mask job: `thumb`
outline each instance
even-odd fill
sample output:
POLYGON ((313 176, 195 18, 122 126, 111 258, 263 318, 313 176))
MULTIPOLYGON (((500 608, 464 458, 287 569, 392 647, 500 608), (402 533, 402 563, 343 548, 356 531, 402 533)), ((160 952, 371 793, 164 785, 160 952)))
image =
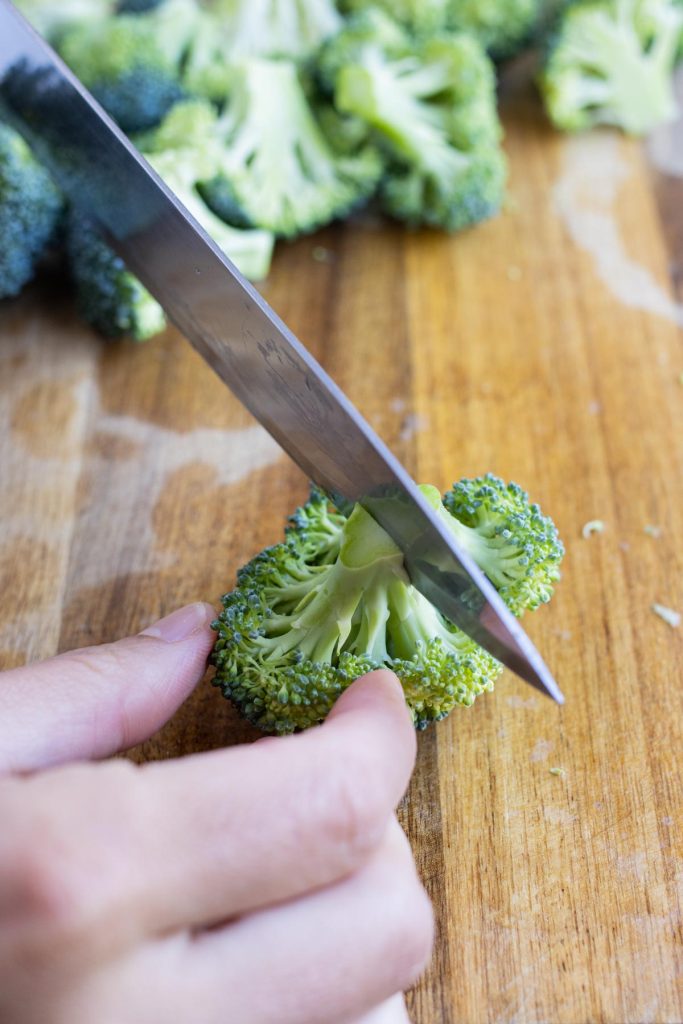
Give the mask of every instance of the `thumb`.
POLYGON ((72 760, 101 758, 142 742, 162 726, 191 692, 203 674, 214 637, 209 625, 216 614, 209 604, 197 603, 176 611, 135 637, 63 654, 48 660, 0 674, 0 773, 32 771, 72 760))

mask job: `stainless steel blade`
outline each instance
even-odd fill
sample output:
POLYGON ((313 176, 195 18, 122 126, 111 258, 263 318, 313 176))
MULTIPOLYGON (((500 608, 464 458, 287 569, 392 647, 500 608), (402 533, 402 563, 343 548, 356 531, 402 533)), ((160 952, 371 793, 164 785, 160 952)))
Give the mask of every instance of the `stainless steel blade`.
POLYGON ((114 246, 197 350, 306 474, 344 505, 362 502, 402 549, 412 582, 444 615, 517 674, 562 704, 563 697, 542 658, 488 581, 436 517, 410 477, 345 396, 254 289, 241 276, 86 91, 7 0, 0 0, 0 110, 17 125, 52 171, 65 193, 105 228, 114 246))

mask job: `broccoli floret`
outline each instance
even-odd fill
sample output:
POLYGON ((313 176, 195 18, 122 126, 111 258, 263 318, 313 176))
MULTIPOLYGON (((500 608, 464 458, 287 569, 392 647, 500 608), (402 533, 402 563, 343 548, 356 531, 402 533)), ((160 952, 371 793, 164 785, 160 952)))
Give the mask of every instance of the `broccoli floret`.
POLYGON ((351 13, 362 12, 372 7, 381 9, 392 16, 397 22, 416 32, 425 32, 444 29, 448 24, 452 0, 345 0, 342 9, 351 13))
MULTIPOLYGON (((266 732, 286 733, 322 722, 338 697, 358 676, 377 667, 390 666, 399 676, 417 728, 444 717, 457 705, 470 706, 479 694, 492 689, 502 665, 446 619, 410 583, 399 548, 373 518, 358 504, 348 518, 332 506, 320 491, 313 489, 309 502, 291 517, 284 542, 264 551, 238 572, 236 589, 223 597, 223 610, 214 626, 218 634, 211 659, 216 668, 215 683, 249 720, 266 732)), ((549 596, 562 552, 555 530, 519 488, 488 477, 457 484, 447 498, 452 511, 446 511, 435 488, 422 488, 427 498, 451 525, 516 612, 535 607, 549 596), (452 520, 463 513, 464 523, 452 520)))
POLYGON ((165 114, 184 94, 180 80, 182 60, 191 42, 200 13, 194 0, 168 0, 157 9, 145 14, 119 16, 74 26, 65 31, 58 42, 60 55, 111 116, 128 132, 140 131, 157 124, 165 114))
POLYGON ((452 27, 460 31, 469 32, 477 38, 494 59, 499 60, 512 57, 527 45, 532 38, 542 15, 545 0, 450 0, 449 22, 452 27))
MULTIPOLYGON (((185 101, 176 105, 157 128, 137 138, 137 144, 151 164, 189 211, 245 276, 258 281, 268 275, 275 240, 271 234, 261 230, 240 231, 228 226, 207 207, 197 191, 198 180, 212 173, 220 148, 213 138, 213 130, 218 115, 211 105, 202 101, 185 101)), ((76 285, 79 309, 83 318, 106 337, 132 336, 135 340, 143 341, 163 330, 167 322, 162 309, 136 277, 127 270, 124 263, 103 240, 99 232, 86 218, 72 211, 68 235, 68 249, 72 274, 76 285)))
POLYGON ((65 27, 71 24, 82 24, 86 22, 102 20, 113 14, 116 6, 115 0, 61 0, 57 3, 53 0, 13 0, 16 6, 39 33, 52 42, 56 41, 65 27))
POLYGON ((211 9, 224 26, 225 39, 229 52, 242 58, 254 56, 267 57, 280 57, 298 60, 311 56, 325 39, 337 32, 343 23, 333 0, 214 0, 211 9))
POLYGON ((682 34, 683 10, 675 0, 581 0, 568 6, 562 13, 551 40, 540 79, 540 87, 548 114, 555 127, 565 131, 585 130, 599 124, 617 127, 630 135, 640 136, 676 114, 672 75, 682 34))
POLYGON ((217 132, 218 114, 208 102, 197 100, 177 104, 158 127, 137 141, 146 158, 174 192, 192 215, 245 276, 253 280, 261 280, 267 276, 271 263, 274 245, 274 235, 266 230, 238 230, 224 221, 209 208, 200 193, 198 186, 205 179, 211 179, 224 156, 217 132))
POLYGON ((337 110, 363 120, 388 153, 390 165, 379 192, 386 212, 413 225, 426 224, 455 232, 497 213, 503 200, 507 166, 500 144, 502 133, 496 107, 494 67, 476 40, 464 34, 442 34, 421 40, 412 38, 382 12, 371 10, 350 20, 348 27, 325 47, 321 59, 321 72, 326 85, 333 88, 337 110))
POLYGON ((61 194, 48 173, 36 159, 20 134, 7 125, 0 123, 0 299, 16 295, 33 276, 37 262, 57 230, 63 207, 61 194))
POLYGON ((76 210, 71 210, 67 230, 67 251, 71 275, 75 286, 77 307, 80 316, 97 331, 107 338, 131 337, 137 341, 144 341, 163 331, 166 326, 166 319, 162 308, 132 273, 128 271, 122 259, 107 245, 91 222, 76 210))
POLYGON ((461 547, 470 555, 490 580, 512 612, 519 618, 527 608, 534 610, 550 600, 555 582, 560 578, 559 567, 565 551, 553 521, 543 515, 537 504, 531 504, 527 493, 516 483, 506 484, 492 473, 483 477, 457 482, 444 498, 444 506, 448 513, 447 521, 461 547))
POLYGON ((285 237, 312 231, 319 226, 345 214, 373 193, 382 172, 382 162, 375 148, 364 143, 353 153, 335 151, 323 131, 303 86, 295 62, 253 58, 235 67, 228 105, 215 129, 224 149, 219 174, 204 184, 203 193, 213 209, 227 220, 232 220, 238 210, 246 221, 285 237))

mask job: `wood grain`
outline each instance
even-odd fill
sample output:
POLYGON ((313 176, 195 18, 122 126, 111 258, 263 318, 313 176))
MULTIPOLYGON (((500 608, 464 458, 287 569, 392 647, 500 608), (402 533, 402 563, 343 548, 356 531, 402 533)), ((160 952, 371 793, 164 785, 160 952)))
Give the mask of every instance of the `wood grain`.
MULTIPOLYGON (((526 623, 564 688, 568 703, 560 710, 507 675, 492 695, 421 736, 417 772, 400 812, 438 916, 438 943, 431 969, 409 998, 416 1024, 499 1024, 683 1021, 681 906, 683 897, 682 630, 672 630, 649 610, 654 600, 682 610, 683 460, 682 311, 677 294, 681 262, 680 183, 654 173, 641 147, 606 134, 568 141, 547 131, 525 91, 506 100, 512 201, 504 216, 456 239, 379 224, 369 216, 282 248, 264 292, 418 478, 446 488, 454 478, 490 470, 522 482, 555 518, 568 547, 565 574, 554 603, 526 623), (583 540, 581 526, 594 517, 605 520, 605 532, 583 540), (329 262, 313 260, 314 244, 329 250, 329 262), (662 527, 658 539, 644 533, 646 523, 662 527)), ((134 631, 186 600, 219 598, 238 565, 281 534, 284 518, 306 492, 306 482, 173 331, 145 346, 102 344, 75 320, 59 281, 47 281, 0 308, 0 662, 4 667, 134 631)), ((254 734, 206 683, 168 726, 131 756, 155 759, 247 740, 254 734)))

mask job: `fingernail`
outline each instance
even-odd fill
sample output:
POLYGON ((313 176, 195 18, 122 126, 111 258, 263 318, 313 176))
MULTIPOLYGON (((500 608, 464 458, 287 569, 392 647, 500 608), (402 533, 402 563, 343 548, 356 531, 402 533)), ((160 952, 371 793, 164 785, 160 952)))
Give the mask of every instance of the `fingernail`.
POLYGON ((160 639, 168 643, 178 642, 186 639, 209 622, 215 617, 215 610, 209 605, 201 602, 197 602, 175 611, 141 632, 140 636, 148 636, 160 639))

